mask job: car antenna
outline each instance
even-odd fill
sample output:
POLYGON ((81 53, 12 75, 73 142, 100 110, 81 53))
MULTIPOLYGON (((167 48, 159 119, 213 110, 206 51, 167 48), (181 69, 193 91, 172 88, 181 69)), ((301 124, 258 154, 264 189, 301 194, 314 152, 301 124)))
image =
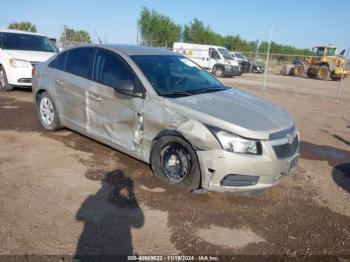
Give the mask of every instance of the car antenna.
POLYGON ((96 30, 95 31, 95 35, 96 34, 100 45, 101 43, 102 45, 102 42, 96 30))

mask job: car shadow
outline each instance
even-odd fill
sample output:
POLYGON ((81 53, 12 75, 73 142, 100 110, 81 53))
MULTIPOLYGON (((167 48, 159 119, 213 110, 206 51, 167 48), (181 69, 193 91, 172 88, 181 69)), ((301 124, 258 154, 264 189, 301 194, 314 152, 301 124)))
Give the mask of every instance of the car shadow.
POLYGON ((349 193, 350 193, 350 162, 348 163, 344 163, 336 166, 333 170, 332 175, 334 180, 337 184, 341 188, 349 193))
POLYGON ((95 255, 129 255, 133 254, 132 238, 131 233, 131 227, 138 228, 143 227, 144 221, 144 215, 134 195, 134 182, 128 177, 126 177, 122 171, 118 170, 107 173, 101 182, 101 187, 96 194, 90 196, 85 200, 76 214, 76 220, 84 223, 84 227, 78 242, 74 258, 78 260, 84 260, 95 255))
POLYGON ((336 184, 341 188, 350 194, 350 161, 349 163, 350 155, 350 151, 343 150, 341 149, 328 146, 318 145, 304 141, 301 141, 301 157, 305 159, 312 160, 327 161, 329 165, 333 167, 332 174, 333 179, 336 184))

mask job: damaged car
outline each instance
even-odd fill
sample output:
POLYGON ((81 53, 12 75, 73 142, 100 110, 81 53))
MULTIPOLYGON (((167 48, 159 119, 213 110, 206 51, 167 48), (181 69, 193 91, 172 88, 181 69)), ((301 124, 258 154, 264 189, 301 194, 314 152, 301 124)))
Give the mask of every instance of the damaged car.
POLYGON ((154 175, 166 183, 190 191, 201 189, 212 191, 241 192, 249 192, 261 191, 279 183, 292 174, 299 155, 299 134, 294 122, 288 114, 278 107, 264 100, 235 89, 227 88, 211 74, 186 57, 164 49, 125 45, 91 45, 72 48, 58 54, 46 62, 38 64, 33 72, 33 97, 42 126, 47 129, 54 130, 66 127, 114 148, 151 165, 154 175))

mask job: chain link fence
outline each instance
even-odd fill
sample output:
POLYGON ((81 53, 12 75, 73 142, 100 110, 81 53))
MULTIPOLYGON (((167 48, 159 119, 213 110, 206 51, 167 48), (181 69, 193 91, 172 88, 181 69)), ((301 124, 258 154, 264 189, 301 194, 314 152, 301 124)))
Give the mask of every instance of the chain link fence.
MULTIPOLYGON (((228 77, 220 78, 224 83, 231 86, 246 87, 263 90, 270 89, 286 92, 293 94, 310 95, 316 97, 321 97, 328 98, 333 100, 346 102, 350 101, 350 76, 341 77, 336 81, 332 80, 329 74, 326 80, 320 80, 315 76, 308 76, 306 70, 303 77, 292 76, 292 71, 296 64, 303 63, 306 59, 311 60, 316 60, 321 57, 306 55, 294 55, 279 53, 254 52, 234 51, 230 53, 238 53, 243 55, 243 59, 247 61, 249 65, 248 69, 242 70, 241 76, 228 77), (256 70, 258 68, 261 70, 256 70)), ((204 50, 194 48, 192 49, 186 48, 186 51, 182 51, 175 48, 154 43, 142 43, 142 45, 163 48, 183 54, 198 63, 198 58, 196 54, 204 50)), ((350 70, 350 59, 344 56, 345 64, 339 68, 346 70, 350 70)), ((211 59, 209 64, 213 65, 216 59, 211 59)), ((242 60, 235 59, 239 62, 242 69, 242 60)), ((202 57, 203 60, 210 58, 210 53, 206 58, 202 57)), ((211 67, 208 71, 214 72, 211 67)), ((201 63, 199 63, 203 67, 208 68, 201 63)))
MULTIPOLYGON (((340 81, 333 81, 329 78, 328 80, 319 80, 314 77, 309 79, 306 74, 302 77, 289 76, 290 71, 296 63, 300 63, 308 59, 316 59, 316 56, 302 55, 294 55, 279 53, 254 52, 236 51, 231 52, 241 54, 248 64, 243 65, 242 60, 235 58, 240 65, 242 74, 239 76, 220 78, 224 83, 231 86, 246 87, 256 89, 271 89, 290 93, 325 97, 346 102, 350 101, 350 76, 338 80, 340 81)), ((208 63, 213 65, 215 61, 209 58, 209 54, 205 58, 203 54, 203 49, 198 49, 194 48, 185 52, 180 52, 167 44, 158 44, 155 42, 143 42, 139 45, 164 48, 187 56, 198 63, 198 59, 209 59, 208 63), (195 56, 199 54, 200 58, 195 56)), ((56 45, 61 51, 67 48, 82 45, 86 43, 66 41, 57 41, 56 45)), ((350 59, 346 57, 346 64, 342 67, 346 70, 350 70, 350 59)), ((199 64, 203 67, 207 67, 203 64, 199 64)))

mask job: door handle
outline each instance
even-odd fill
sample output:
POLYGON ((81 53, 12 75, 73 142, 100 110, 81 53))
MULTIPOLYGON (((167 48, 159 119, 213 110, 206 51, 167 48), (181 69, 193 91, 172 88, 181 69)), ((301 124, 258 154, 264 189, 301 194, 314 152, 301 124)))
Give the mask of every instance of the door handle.
POLYGON ((99 101, 103 100, 102 99, 100 96, 92 94, 90 94, 90 97, 94 100, 99 101))

